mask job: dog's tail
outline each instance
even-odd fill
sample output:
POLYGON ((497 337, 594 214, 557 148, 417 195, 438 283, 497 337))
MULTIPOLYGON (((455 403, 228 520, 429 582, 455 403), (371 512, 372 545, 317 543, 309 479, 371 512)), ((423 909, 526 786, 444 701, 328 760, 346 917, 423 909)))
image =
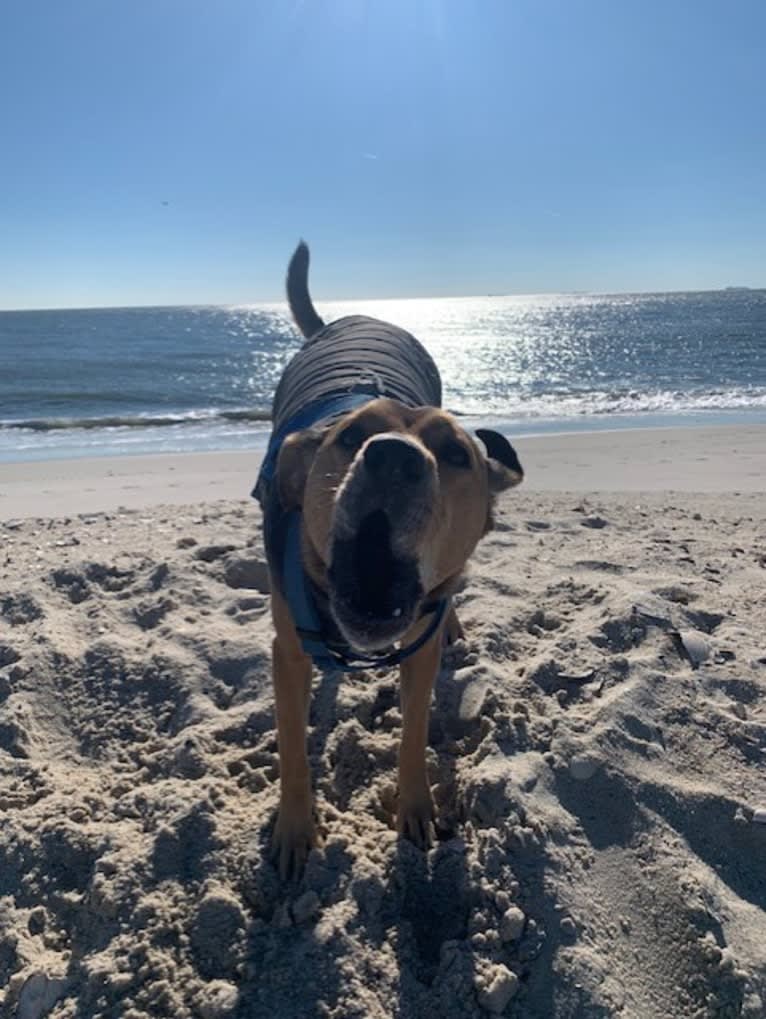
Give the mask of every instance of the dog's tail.
POLYGON ((288 266, 286 281, 287 296, 290 309, 297 326, 305 337, 309 337, 323 327, 325 323, 316 311, 312 302, 308 288, 309 250, 307 244, 301 240, 292 256, 288 266))

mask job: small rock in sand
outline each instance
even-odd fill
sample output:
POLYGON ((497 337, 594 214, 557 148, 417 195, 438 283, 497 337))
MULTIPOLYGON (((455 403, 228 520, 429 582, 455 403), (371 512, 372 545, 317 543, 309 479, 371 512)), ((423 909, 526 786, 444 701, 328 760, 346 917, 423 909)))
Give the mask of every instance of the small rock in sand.
POLYGON ((267 563, 258 559, 235 556, 228 559, 225 565, 224 575, 226 583, 233 588, 252 588, 265 594, 269 593, 270 587, 267 563))
POLYGON ((592 529, 601 529, 608 526, 608 521, 602 517, 595 515, 586 517, 581 521, 581 525, 592 529))
POLYGON ((239 993, 235 985, 225 980, 213 980, 207 985, 198 1004, 201 1019, 224 1019, 232 1014, 236 1009, 239 998, 239 993))
POLYGON ((235 550, 236 546, 232 544, 214 544, 216 545, 200 546, 193 555, 198 560, 209 563, 214 561, 235 550))
POLYGON ((27 978, 19 994, 18 1005, 16 1013, 17 1019, 39 1019, 48 1013, 57 1000, 64 993, 69 981, 64 977, 50 977, 46 974, 41 972, 34 972, 27 978))
POLYGON ((518 940, 522 934, 526 918, 522 910, 516 906, 512 906, 505 911, 501 919, 500 928, 500 933, 501 939, 505 942, 518 940))
POLYGON ((507 1005, 517 992, 519 987, 519 978, 503 964, 496 964, 484 978, 484 985, 479 989, 478 996, 480 1005, 496 1016, 501 1014, 507 1005))
POLYGON ((679 649, 689 662, 693 669, 697 669, 700 665, 709 659, 712 653, 711 645, 703 636, 695 631, 685 630, 680 630, 677 634, 679 649))
POLYGON ((569 763, 569 772, 572 778, 581 781, 585 781, 591 778, 599 768, 602 763, 599 758, 589 754, 584 754, 573 757, 569 763))
POLYGON ((510 897, 507 891, 501 888, 500 890, 496 891, 494 895, 495 903, 498 908, 504 911, 510 906, 510 897))
POLYGON ((458 714, 461 723, 472 723, 477 721, 482 712, 487 695, 488 685, 486 681, 479 680, 468 683, 463 692, 460 702, 458 714))

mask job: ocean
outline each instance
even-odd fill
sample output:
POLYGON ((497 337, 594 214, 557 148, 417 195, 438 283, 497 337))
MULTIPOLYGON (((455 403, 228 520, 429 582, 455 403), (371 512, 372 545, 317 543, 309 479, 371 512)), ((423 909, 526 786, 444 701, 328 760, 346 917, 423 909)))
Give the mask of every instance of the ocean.
MULTIPOLYGON (((654 294, 505 296, 367 301, 317 305, 325 320, 358 311, 390 320, 411 330, 428 347, 442 374, 445 407, 465 418, 468 426, 489 422, 511 435, 570 430, 751 421, 766 421, 766 290, 735 289, 717 292, 654 294)), ((182 307, 0 312, 0 461, 263 447, 267 438, 270 401, 282 368, 301 342, 282 304, 234 307, 182 307)))

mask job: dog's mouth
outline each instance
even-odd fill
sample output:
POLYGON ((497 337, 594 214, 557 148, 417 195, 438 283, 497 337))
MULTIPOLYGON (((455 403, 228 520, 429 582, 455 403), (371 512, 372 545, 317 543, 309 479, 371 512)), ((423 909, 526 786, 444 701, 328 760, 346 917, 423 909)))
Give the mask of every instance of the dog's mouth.
POLYGON ((393 553, 391 523, 384 509, 376 509, 362 518, 353 537, 333 541, 329 572, 330 608, 339 628, 352 647, 362 651, 378 651, 388 647, 404 635, 415 619, 423 594, 417 560, 393 553))

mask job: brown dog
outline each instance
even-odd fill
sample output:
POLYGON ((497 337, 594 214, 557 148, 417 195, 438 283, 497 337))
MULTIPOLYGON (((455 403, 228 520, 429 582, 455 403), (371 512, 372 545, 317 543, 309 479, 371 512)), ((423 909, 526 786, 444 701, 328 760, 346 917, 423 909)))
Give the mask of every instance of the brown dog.
POLYGON ((299 871, 316 837, 306 739, 313 659, 320 667, 354 669, 399 664, 403 723, 398 770, 397 829, 421 848, 430 845, 433 807, 426 771, 426 743, 430 700, 445 635, 454 640, 461 630, 449 599, 478 540, 490 529, 494 494, 521 482, 524 473, 509 442, 496 432, 479 431, 487 456, 441 405, 441 385, 434 362, 414 337, 389 323, 355 315, 324 326, 307 292, 308 250, 302 243, 292 257, 287 278, 288 301, 296 322, 308 340, 285 369, 273 407, 274 431, 255 492, 263 507, 266 550, 272 577, 273 667, 280 764, 281 800, 272 843, 282 876, 299 871))

